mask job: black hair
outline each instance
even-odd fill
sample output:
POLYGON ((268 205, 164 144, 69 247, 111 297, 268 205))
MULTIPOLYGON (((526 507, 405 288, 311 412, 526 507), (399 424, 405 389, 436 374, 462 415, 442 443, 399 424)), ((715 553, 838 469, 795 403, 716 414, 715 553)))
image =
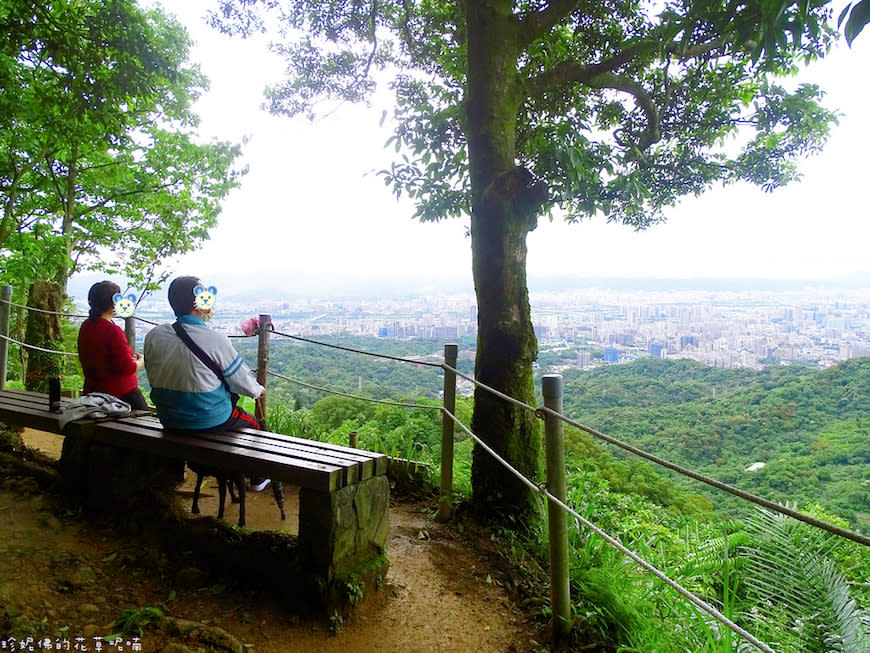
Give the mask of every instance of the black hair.
POLYGON ((89 319, 98 319, 114 305, 114 295, 121 292, 120 287, 112 281, 105 280, 93 285, 90 289, 88 295, 88 302, 90 307, 89 314, 89 319))
POLYGON ((202 284, 198 277, 190 276, 182 276, 174 279, 171 283, 168 290, 168 300, 176 316, 192 313, 195 296, 193 290, 197 286, 202 284))

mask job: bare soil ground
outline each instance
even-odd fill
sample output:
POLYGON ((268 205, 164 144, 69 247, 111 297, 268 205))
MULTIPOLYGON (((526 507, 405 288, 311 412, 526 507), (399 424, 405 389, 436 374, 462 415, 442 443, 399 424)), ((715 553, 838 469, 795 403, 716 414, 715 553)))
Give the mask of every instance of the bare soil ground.
MULTIPOLYGON (((134 641, 135 629, 125 636, 120 648, 103 646, 103 650, 140 650, 146 653, 239 650, 281 653, 317 651, 349 653, 373 651, 396 652, 468 651, 483 652, 546 650, 540 643, 545 637, 514 603, 499 581, 498 556, 489 540, 479 536, 461 535, 453 526, 440 524, 430 519, 434 505, 399 499, 391 509, 391 533, 388 545, 390 567, 384 588, 368 597, 357 612, 343 622, 301 619, 253 592, 217 584, 196 566, 195 551, 186 567, 168 559, 164 552, 89 521, 44 490, 32 477, 0 478, 0 651, 4 651, 4 632, 30 632, 35 642, 47 637, 52 643, 68 641, 72 651, 77 642, 95 651, 95 638, 110 634, 113 622, 126 610, 157 607, 163 615, 139 611, 143 618, 153 620, 134 641)), ((248 494, 248 528, 296 531, 296 493, 286 488, 287 521, 282 522, 270 491, 248 494)), ((59 457, 61 437, 25 430, 24 443, 51 458, 59 457)), ((201 506, 204 515, 216 515, 217 492, 214 486, 205 489, 201 506)), ((181 490, 187 507, 194 476, 189 471, 181 490)), ((226 520, 237 520, 237 506, 230 506, 226 520)))

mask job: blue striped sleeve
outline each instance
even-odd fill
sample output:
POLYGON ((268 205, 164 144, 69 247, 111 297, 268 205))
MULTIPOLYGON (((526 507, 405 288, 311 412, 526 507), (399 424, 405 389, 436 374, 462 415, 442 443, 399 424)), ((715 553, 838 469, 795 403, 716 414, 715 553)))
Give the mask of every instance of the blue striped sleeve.
POLYGON ((223 373, 225 377, 229 377, 234 375, 241 367, 243 363, 241 357, 237 355, 233 362, 226 368, 224 369, 223 373))

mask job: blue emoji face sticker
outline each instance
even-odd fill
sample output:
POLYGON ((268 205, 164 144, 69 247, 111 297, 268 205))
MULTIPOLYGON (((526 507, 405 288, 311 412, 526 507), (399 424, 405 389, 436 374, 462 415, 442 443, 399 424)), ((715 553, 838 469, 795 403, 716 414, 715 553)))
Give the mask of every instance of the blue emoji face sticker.
POLYGON ((126 318, 131 317, 135 310, 137 298, 135 294, 131 293, 125 296, 120 293, 113 294, 114 309, 117 317, 126 318))
POLYGON ((206 288, 202 286, 196 286, 193 291, 195 296, 194 302, 196 307, 201 310, 206 311, 210 310, 215 306, 217 290, 213 285, 206 288))

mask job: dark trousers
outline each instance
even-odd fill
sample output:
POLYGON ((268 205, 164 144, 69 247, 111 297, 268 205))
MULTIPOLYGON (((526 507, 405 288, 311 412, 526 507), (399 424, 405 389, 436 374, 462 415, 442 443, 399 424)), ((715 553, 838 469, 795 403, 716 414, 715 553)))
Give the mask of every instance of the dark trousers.
POLYGON ((237 406, 233 406, 231 415, 224 423, 208 430, 234 430, 240 428, 249 428, 261 430, 262 427, 256 418, 237 406))
POLYGON ((150 410, 139 388, 137 388, 118 398, 130 405, 133 410, 150 410))

